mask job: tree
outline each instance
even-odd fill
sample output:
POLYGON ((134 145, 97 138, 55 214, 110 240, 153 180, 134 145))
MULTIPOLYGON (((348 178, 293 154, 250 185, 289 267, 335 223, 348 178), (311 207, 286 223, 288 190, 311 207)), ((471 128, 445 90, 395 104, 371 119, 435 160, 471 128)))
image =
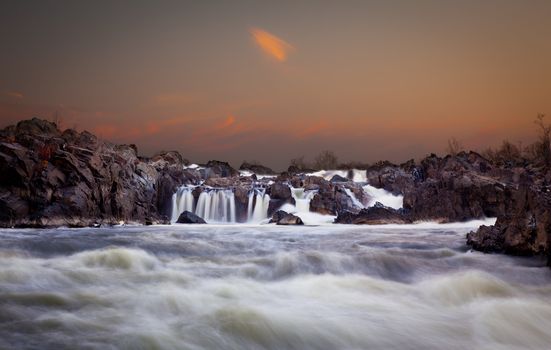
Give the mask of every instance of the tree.
POLYGON ((551 141, 550 137, 551 131, 551 125, 545 123, 544 121, 545 115, 541 113, 537 115, 535 122, 537 126, 541 129, 540 131, 539 142, 540 148, 539 155, 543 161, 547 166, 551 165, 551 141))
POLYGON ((60 131, 63 131, 64 123, 63 117, 61 116, 57 110, 52 114, 52 121, 60 131))
POLYGON ((457 155, 459 153, 464 150, 464 148, 462 144, 455 138, 450 138, 452 139, 448 139, 448 145, 446 149, 447 153, 453 156, 457 155))
POLYGON ((317 155, 314 161, 314 168, 318 170, 325 170, 336 169, 338 166, 338 158, 333 151, 326 150, 321 152, 321 153, 317 155))
POLYGON ((308 169, 309 167, 309 166, 304 159, 304 156, 302 156, 295 158, 291 159, 290 163, 290 167, 294 167, 295 169, 300 170, 308 169))

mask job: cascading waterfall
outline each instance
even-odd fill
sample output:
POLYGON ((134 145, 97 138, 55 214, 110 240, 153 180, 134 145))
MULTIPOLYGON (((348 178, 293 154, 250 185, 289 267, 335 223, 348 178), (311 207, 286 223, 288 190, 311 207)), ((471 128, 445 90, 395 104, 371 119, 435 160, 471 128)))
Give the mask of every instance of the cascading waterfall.
POLYGON ((309 212, 310 208, 310 202, 314 196, 318 192, 314 191, 305 191, 304 188, 296 188, 290 187, 291 189, 292 196, 295 200, 296 212, 309 212))
MULTIPOLYGON (((204 188, 196 201, 193 195, 194 186, 182 186, 172 197, 172 209, 171 222, 175 223, 182 212, 189 211, 194 213, 208 222, 214 222, 237 223, 237 218, 235 196, 232 189, 222 189, 204 188)), ((270 197, 264 188, 254 188, 249 192, 248 199, 246 221, 255 223, 260 222, 268 218, 268 212, 270 197)))
POLYGON ((236 222, 235 198, 232 190, 226 189, 216 189, 209 191, 203 191, 198 198, 195 214, 201 217, 206 221, 225 222, 236 222))
POLYGON ((265 189, 254 189, 250 191, 248 199, 248 215, 247 217, 249 222, 259 222, 268 218, 268 209, 270 200, 270 196, 265 193, 265 189))
POLYGON ((351 200, 352 200, 353 204, 359 208, 364 208, 364 205, 359 201, 355 195, 350 189, 346 188, 344 188, 345 193, 346 193, 351 200))
POLYGON ((236 222, 236 212, 234 192, 230 189, 204 189, 199 196, 196 205, 192 191, 194 187, 183 186, 173 196, 172 222, 176 222, 180 214, 185 211, 189 211, 194 213, 208 222, 236 222))
POLYGON ((189 187, 185 186, 178 189, 176 193, 173 194, 172 199, 172 213, 171 222, 176 222, 179 216, 182 212, 187 211, 194 212, 194 199, 192 191, 194 187, 189 187))

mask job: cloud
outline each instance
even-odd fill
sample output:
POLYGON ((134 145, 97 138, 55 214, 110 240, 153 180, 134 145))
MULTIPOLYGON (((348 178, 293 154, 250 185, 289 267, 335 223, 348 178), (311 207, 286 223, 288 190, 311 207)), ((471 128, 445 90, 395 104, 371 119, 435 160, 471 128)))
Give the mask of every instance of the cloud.
POLYGON ((280 62, 285 62, 289 53, 293 48, 290 44, 270 33, 260 29, 256 28, 252 28, 250 31, 256 44, 266 53, 280 62))
POLYGON ((218 126, 220 129, 224 129, 229 127, 235 124, 236 120, 235 116, 231 115, 229 115, 223 122, 218 125, 218 126))
POLYGON ((14 91, 9 91, 11 92, 7 92, 6 95, 12 98, 17 99, 23 99, 24 97, 24 95, 22 93, 14 91))

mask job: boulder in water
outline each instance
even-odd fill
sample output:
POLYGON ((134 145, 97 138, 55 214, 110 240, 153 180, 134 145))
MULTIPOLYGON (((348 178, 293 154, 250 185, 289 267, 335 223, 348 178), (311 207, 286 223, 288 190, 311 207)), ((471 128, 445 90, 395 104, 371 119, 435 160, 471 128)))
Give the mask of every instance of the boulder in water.
POLYGON ((348 178, 340 176, 341 175, 336 174, 331 178, 330 182, 334 183, 335 182, 348 182, 349 180, 348 178))
POLYGON ((197 215, 189 211, 185 211, 180 214, 180 215, 177 220, 177 223, 186 224, 206 224, 206 221, 197 215))
POLYGON ((286 212, 282 210, 278 210, 272 217, 270 221, 270 223, 275 223, 278 225, 304 225, 304 224, 301 218, 295 215, 286 212))

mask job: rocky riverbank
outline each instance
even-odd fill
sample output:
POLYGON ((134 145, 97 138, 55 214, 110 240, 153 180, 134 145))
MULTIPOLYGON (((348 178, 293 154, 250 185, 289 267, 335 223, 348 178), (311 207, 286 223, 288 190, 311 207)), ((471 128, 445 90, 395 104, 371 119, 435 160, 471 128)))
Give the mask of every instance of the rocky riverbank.
POLYGON ((387 162, 379 162, 362 171, 350 169, 333 174, 310 173, 291 167, 281 175, 262 165, 245 163, 237 171, 226 162, 212 161, 200 166, 192 165, 177 152, 162 152, 150 158, 140 156, 135 145, 117 145, 103 141, 89 133, 69 129, 62 132, 53 123, 34 118, 0 130, 0 227, 44 227, 67 226, 77 227, 119 223, 168 224, 174 214, 173 194, 183 185, 191 185, 193 199, 196 203, 203 192, 218 189, 229 190, 235 203, 234 221, 241 222, 248 220, 253 206, 260 200, 251 195, 257 191, 266 196, 266 218, 270 217, 285 205, 299 206, 301 201, 293 189, 300 189, 308 198, 306 210, 314 213, 337 216, 335 223, 362 224, 407 223, 422 221, 454 222, 491 217, 499 218, 493 227, 483 227, 468 235, 468 244, 477 250, 523 255, 548 255, 551 227, 549 186, 551 173, 543 168, 528 164, 494 164, 475 152, 443 157, 431 155, 418 162, 411 161, 398 165, 387 162), (380 204, 372 205, 373 199, 364 189, 365 183, 403 197, 403 208, 397 209, 380 204), (356 181, 357 175, 366 182, 356 181))

